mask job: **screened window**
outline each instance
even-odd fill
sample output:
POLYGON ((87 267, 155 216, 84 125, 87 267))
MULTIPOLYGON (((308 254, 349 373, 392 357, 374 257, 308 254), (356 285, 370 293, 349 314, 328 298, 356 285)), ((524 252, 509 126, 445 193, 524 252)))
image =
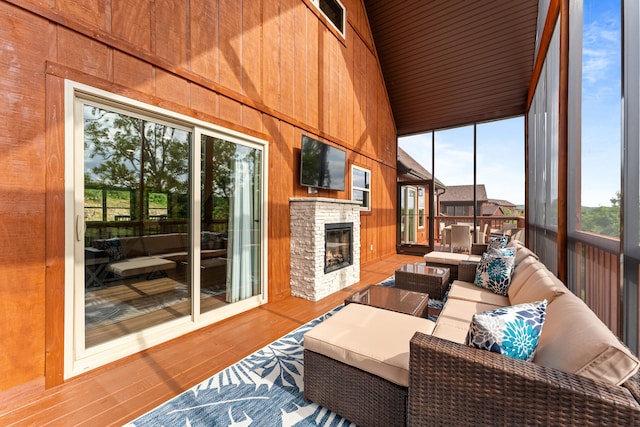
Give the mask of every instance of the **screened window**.
POLYGON ((371 187, 370 183, 371 177, 371 173, 369 170, 353 165, 352 166, 352 194, 351 196, 352 200, 361 202, 361 210, 370 211, 371 209, 370 197, 371 187))

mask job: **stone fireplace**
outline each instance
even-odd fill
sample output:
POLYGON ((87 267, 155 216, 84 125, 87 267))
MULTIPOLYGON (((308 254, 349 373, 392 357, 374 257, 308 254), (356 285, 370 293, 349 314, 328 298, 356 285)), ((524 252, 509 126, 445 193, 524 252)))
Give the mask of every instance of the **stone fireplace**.
POLYGON ((315 301, 360 281, 360 203, 347 200, 320 198, 290 198, 290 222, 291 232, 290 255, 290 283, 292 295, 315 301))

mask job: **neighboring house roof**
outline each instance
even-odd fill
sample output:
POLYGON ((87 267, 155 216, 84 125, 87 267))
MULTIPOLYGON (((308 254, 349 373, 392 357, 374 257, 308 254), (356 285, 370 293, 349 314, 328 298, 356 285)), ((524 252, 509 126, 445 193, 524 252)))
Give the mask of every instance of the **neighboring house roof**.
MULTIPOLYGON (((473 192, 473 185, 462 185, 458 186, 446 186, 446 192, 439 197, 439 202, 446 204, 455 204, 459 202, 472 203, 474 199, 473 192)), ((484 184, 479 184, 476 191, 477 197, 477 202, 482 203, 488 201, 485 186, 484 184)))
POLYGON ((488 203, 493 204, 497 206, 502 206, 510 208, 516 208, 516 204, 510 202, 506 200, 496 199, 490 199, 489 198, 488 203))
POLYGON ((504 216, 504 212, 501 206, 489 205, 483 205, 481 211, 481 215, 484 216, 504 216))
MULTIPOLYGON (((432 174, 428 171, 406 152, 402 148, 398 147, 397 162, 397 182, 428 181, 433 179, 432 174)), ((441 188, 446 188, 446 186, 440 181, 436 179, 435 182, 436 189, 441 188)))

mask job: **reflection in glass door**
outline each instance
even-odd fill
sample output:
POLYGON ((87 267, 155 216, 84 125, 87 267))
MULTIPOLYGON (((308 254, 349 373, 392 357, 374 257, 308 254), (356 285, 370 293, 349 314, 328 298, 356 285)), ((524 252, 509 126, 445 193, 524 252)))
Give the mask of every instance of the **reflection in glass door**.
MULTIPOLYGON (((84 348, 89 348, 191 314, 191 289, 186 262, 189 258, 189 159, 191 131, 154 120, 131 115, 113 108, 85 103, 81 106, 83 115, 84 167, 77 188, 83 189, 78 198, 83 201, 75 220, 84 222, 84 240, 77 243, 78 259, 84 259, 84 281, 77 280, 78 295, 84 295, 84 348)), ((76 235, 81 236, 80 230, 76 222, 76 235)))
POLYGON ((417 227, 417 220, 416 216, 417 212, 417 198, 416 196, 417 192, 416 187, 410 186, 401 186, 401 244, 412 244, 416 243, 417 227))
POLYGON ((225 305, 260 295, 262 291, 260 262, 262 250, 261 245, 262 222, 261 218, 262 194, 262 150, 211 136, 203 135, 201 142, 202 154, 201 179, 202 197, 201 245, 200 262, 200 306, 203 313, 225 305))

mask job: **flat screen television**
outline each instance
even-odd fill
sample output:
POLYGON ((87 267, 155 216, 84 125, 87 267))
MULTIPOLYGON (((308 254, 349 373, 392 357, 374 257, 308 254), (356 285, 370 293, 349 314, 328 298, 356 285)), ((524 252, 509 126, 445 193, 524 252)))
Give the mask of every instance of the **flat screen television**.
POLYGON ((301 155, 300 182, 302 186, 324 189, 344 191, 345 187, 346 157, 346 151, 331 146, 315 139, 302 135, 301 155))

